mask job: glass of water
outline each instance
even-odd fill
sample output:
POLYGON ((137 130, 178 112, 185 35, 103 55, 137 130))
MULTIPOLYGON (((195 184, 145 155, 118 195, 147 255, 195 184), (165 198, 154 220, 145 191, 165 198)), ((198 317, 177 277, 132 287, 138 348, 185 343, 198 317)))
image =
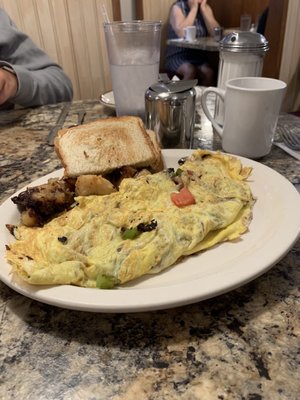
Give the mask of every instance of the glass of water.
POLYGON ((138 116, 144 119, 145 113, 145 93, 149 86, 158 81, 160 55, 161 21, 136 21, 124 22, 120 22, 108 22, 104 23, 105 36, 110 66, 110 70, 117 115, 133 115, 138 116))

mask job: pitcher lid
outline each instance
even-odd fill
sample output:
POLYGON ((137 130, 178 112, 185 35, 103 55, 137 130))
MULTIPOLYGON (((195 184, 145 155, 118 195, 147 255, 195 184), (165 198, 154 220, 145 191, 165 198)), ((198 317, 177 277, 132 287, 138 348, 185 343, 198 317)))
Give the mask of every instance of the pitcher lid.
POLYGON ((191 89, 196 86, 198 81, 197 80, 181 80, 175 81, 171 80, 167 81, 160 81, 153 84, 150 87, 151 90, 157 93, 163 93, 168 94, 179 93, 187 91, 191 89))
POLYGON ((269 48, 268 42, 264 36, 256 32, 244 31, 240 32, 232 32, 224 37, 220 42, 219 47, 220 51, 237 52, 262 52, 262 53, 266 52, 269 48))

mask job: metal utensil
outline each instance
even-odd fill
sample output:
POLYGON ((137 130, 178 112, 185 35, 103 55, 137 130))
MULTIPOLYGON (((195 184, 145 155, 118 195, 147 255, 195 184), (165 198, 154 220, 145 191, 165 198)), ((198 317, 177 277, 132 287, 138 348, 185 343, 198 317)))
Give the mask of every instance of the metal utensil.
POLYGON ((284 122, 278 123, 276 131, 278 138, 287 146, 292 149, 296 150, 300 150, 300 126, 298 121, 296 122, 290 123, 284 122))
POLYGON ((70 128, 75 127, 82 124, 84 120, 84 118, 86 114, 86 112, 82 110, 78 112, 77 117, 77 123, 75 124, 73 124, 67 127, 70 128))
POLYGON ((81 125, 83 123, 86 113, 85 111, 81 110, 78 114, 77 125, 81 125))
POLYGON ((286 129, 282 129, 281 132, 281 137, 284 143, 289 147, 294 150, 300 150, 300 134, 294 133, 293 132, 286 129))
POLYGON ((50 131, 47 138, 48 145, 53 146, 54 144, 54 140, 57 133, 62 127, 67 116, 70 108, 71 107, 71 103, 66 103, 63 107, 60 114, 58 119, 55 125, 50 131))

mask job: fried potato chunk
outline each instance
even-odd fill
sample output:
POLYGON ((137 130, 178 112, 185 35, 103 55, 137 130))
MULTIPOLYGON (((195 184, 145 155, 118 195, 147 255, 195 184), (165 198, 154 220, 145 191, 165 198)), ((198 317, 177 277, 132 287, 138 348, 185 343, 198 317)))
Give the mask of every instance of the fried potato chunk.
POLYGON ((116 189, 112 183, 106 179, 99 175, 82 175, 77 178, 75 186, 75 192, 76 196, 102 195, 106 195, 116 191, 116 189))

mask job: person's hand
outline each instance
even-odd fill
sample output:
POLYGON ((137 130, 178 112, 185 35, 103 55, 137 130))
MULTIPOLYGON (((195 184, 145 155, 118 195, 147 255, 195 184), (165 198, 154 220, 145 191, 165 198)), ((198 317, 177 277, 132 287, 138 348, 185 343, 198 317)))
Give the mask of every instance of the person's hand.
POLYGON ((200 4, 202 0, 188 0, 188 5, 190 9, 196 8, 197 10, 199 6, 199 4, 200 4))
POLYGON ((4 103, 11 98, 15 96, 17 89, 18 85, 17 78, 14 74, 2 68, 0 68, 0 105, 4 103))
POLYGON ((200 7, 201 9, 205 9, 205 8, 207 4, 207 0, 199 0, 200 7))

